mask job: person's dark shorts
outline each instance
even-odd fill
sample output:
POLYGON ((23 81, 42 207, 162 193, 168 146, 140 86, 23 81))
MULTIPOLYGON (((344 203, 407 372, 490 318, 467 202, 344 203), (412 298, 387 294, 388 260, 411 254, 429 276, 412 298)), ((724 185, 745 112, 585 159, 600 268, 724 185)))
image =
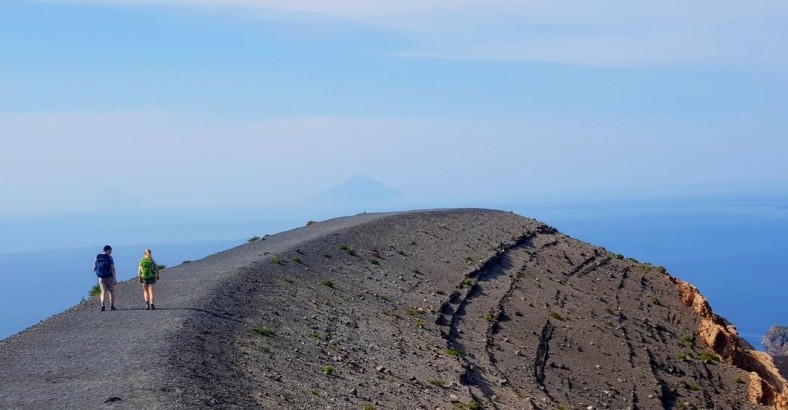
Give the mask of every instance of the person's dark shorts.
POLYGON ((142 283, 145 284, 151 285, 156 283, 156 279, 155 277, 152 277, 148 278, 142 278, 142 283))

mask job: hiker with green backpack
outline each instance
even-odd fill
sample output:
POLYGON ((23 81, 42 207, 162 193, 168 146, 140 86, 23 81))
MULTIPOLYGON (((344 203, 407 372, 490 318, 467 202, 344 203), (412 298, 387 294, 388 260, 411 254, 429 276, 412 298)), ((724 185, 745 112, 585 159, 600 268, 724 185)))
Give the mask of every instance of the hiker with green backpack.
POLYGON ((138 265, 138 279, 142 285, 144 298, 146 302, 146 310, 155 310, 154 299, 154 284, 160 279, 158 266, 152 257, 151 249, 145 249, 143 258, 140 261, 138 265))

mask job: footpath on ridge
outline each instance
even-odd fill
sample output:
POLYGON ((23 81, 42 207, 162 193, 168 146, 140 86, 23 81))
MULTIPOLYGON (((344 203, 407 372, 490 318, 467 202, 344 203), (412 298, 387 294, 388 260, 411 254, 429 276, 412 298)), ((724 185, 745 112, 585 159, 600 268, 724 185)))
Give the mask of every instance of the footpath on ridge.
MULTIPOLYGON (((125 408, 173 409, 173 397, 179 395, 169 385, 171 354, 170 347, 175 337, 193 337, 184 333, 184 325, 203 315, 217 315, 205 307, 214 293, 246 267, 272 254, 292 248, 303 242, 317 239, 344 229, 386 217, 393 214, 363 214, 335 219, 277 234, 190 263, 168 268, 162 272, 162 279, 156 286, 156 311, 145 311, 139 284, 133 280, 125 281, 117 285, 117 311, 99 312, 98 298, 94 297, 17 334, 0 341, 0 408, 92 408, 121 405, 125 408)), ((222 316, 231 317, 233 312, 220 312, 222 316)))

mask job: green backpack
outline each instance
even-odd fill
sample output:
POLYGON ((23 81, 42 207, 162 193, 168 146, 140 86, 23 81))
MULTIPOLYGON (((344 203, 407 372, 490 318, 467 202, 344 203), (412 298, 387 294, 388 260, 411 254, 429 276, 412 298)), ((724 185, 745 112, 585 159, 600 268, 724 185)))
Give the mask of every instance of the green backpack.
POLYGON ((157 268, 153 262, 150 258, 145 257, 140 260, 139 264, 141 268, 141 277, 146 279, 156 277, 157 268))

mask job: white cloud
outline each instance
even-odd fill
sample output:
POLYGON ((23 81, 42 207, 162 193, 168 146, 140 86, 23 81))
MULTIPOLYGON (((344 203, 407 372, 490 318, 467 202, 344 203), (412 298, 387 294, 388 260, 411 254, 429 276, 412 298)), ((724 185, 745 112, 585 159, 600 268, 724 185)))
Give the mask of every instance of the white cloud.
POLYGON ((315 18, 348 20, 397 30, 412 41, 413 46, 397 54, 408 57, 530 61, 609 66, 654 66, 692 64, 722 64, 787 68, 788 61, 781 49, 783 40, 788 37, 788 2, 777 0, 759 0, 744 2, 722 2, 713 0, 642 2, 619 0, 586 1, 506 0, 492 1, 470 0, 392 0, 383 2, 359 0, 50 0, 57 2, 85 2, 94 4, 202 8, 242 11, 246 18, 252 16, 301 19, 315 18))

